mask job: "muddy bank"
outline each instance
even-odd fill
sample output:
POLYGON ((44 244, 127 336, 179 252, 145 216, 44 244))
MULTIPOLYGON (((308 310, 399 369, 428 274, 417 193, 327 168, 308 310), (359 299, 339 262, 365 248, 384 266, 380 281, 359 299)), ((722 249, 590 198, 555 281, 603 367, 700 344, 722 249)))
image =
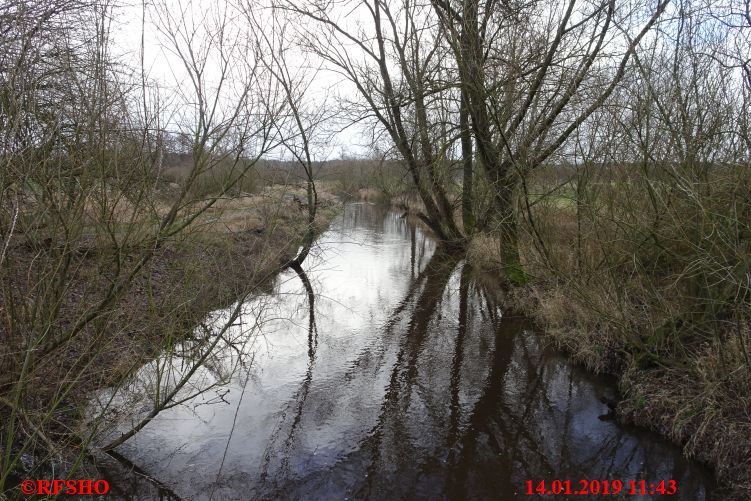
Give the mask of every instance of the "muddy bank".
MULTIPOLYGON (((128 287, 127 292, 73 341, 35 365, 36 369, 28 374, 21 407, 14 406, 11 392, 21 359, 13 358, 14 342, 7 334, 7 324, 0 323, 0 421, 5 424, 13 409, 21 424, 13 431, 14 444, 6 444, 7 430, 0 425, 0 445, 18 450, 22 443, 26 444, 22 462, 16 465, 15 470, 48 471, 53 464, 57 472, 65 468, 81 449, 80 437, 88 434, 80 425, 88 395, 98 388, 116 386, 136 369, 170 346, 188 336, 210 311, 226 306, 241 296, 267 290, 281 265, 295 256, 306 232, 304 207, 298 201, 304 188, 268 187, 259 194, 223 199, 185 232, 161 246, 128 287)), ((84 310, 105 293, 114 274, 111 257, 93 244, 71 255, 70 273, 57 325, 62 330, 78 320, 84 310)), ((20 241, 7 249, 16 269, 33 269, 38 252, 20 241)), ((316 226, 324 229, 340 208, 337 198, 323 191, 316 226)), ((33 276, 25 278, 12 277, 19 298, 31 294, 34 289, 33 276)), ((122 256, 123 267, 131 266, 141 250, 134 248, 122 256)), ((0 304, 0 313, 18 305, 0 304)))

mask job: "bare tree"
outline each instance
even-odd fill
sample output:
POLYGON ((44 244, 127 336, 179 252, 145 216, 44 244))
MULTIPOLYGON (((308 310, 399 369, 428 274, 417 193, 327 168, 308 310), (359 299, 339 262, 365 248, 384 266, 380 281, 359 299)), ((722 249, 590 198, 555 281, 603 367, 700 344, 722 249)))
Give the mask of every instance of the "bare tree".
POLYGON ((622 30, 627 33, 640 10, 622 12, 613 1, 578 3, 573 0, 564 5, 542 2, 500 4, 475 0, 455 2, 437 0, 432 2, 455 55, 472 120, 472 130, 477 144, 478 154, 494 188, 497 229, 500 235, 504 271, 511 281, 518 283, 526 281, 519 259, 517 225, 514 209, 514 197, 517 187, 529 172, 546 162, 612 93, 623 76, 628 62, 637 46, 666 9, 669 0, 661 1, 633 37, 625 40, 615 34, 622 30))
POLYGON ((278 130, 281 143, 304 172, 306 188, 307 231, 300 252, 288 265, 299 269, 309 252, 317 234, 315 223, 318 201, 315 180, 315 150, 319 142, 325 141, 325 131, 323 126, 333 118, 333 113, 327 110, 326 96, 319 96, 320 101, 316 103, 313 98, 307 96, 312 84, 316 79, 320 69, 312 65, 302 52, 294 53, 293 36, 286 10, 277 8, 273 3, 261 10, 257 1, 240 5, 248 25, 252 27, 255 38, 250 42, 259 48, 261 65, 268 71, 280 88, 285 104, 285 113, 276 116, 275 126, 278 130), (292 62, 290 54, 298 60, 292 62))
POLYGON ((472 0, 457 2, 434 1, 429 5, 409 2, 396 6, 379 0, 349 2, 350 17, 338 18, 334 9, 290 3, 285 7, 317 23, 307 33, 307 46, 351 81, 366 104, 360 116, 375 118, 391 138, 408 167, 426 210, 423 218, 441 239, 461 245, 473 230, 475 219, 472 205, 473 181, 478 171, 474 161, 474 142, 482 171, 493 188, 495 229, 499 232, 505 272, 514 283, 526 280, 519 261, 515 198, 516 189, 529 172, 550 159, 573 133, 608 99, 623 76, 632 53, 667 8, 667 0, 650 9, 645 7, 617 8, 614 2, 580 3, 573 0, 563 7, 543 2, 497 4, 472 0), (455 208, 448 189, 453 174, 441 172, 447 156, 459 139, 463 184, 462 201, 463 231, 455 224, 455 208))
MULTIPOLYGON (((105 0, 14 2, 0 6, 0 185, 3 195, 0 205, 0 308, 4 313, 0 327, 0 388, 3 417, 3 452, 0 485, 4 483, 24 452, 41 441, 48 450, 56 450, 44 431, 96 356, 106 349, 106 336, 121 300, 165 244, 190 227, 245 176, 261 156, 280 143, 274 122, 287 101, 277 98, 270 73, 260 63, 257 46, 248 45, 244 26, 232 25, 229 9, 215 6, 200 11, 191 3, 155 5, 153 15, 177 66, 173 69, 180 78, 166 99, 158 93, 166 89, 148 81, 143 70, 125 67, 111 54, 110 27, 115 6, 105 0), (191 165, 178 194, 167 200, 157 191, 165 136, 171 134, 190 139, 191 165), (218 192, 204 198, 194 196, 192 188, 200 176, 221 166, 227 174, 218 192), (98 267, 106 287, 81 288, 81 282, 98 267), (42 398, 44 406, 40 419, 32 419, 25 407, 42 398), (38 385, 56 366, 66 377, 38 385), (44 388, 47 393, 31 400, 27 394, 44 388), (79 353, 71 363, 59 353, 79 353), (18 429, 34 430, 25 441, 18 429)), ((155 412, 172 403, 169 390, 155 395, 155 412)), ((210 355, 198 357, 199 365, 210 355)))
MULTIPOLYGON (((447 155, 457 136, 456 128, 445 120, 446 101, 457 100, 444 61, 447 49, 430 17, 429 6, 408 2, 397 6, 380 1, 355 1, 346 6, 352 13, 348 20, 338 18, 343 6, 320 8, 289 2, 283 7, 315 23, 304 23, 310 28, 304 32, 305 47, 321 58, 354 85, 362 104, 351 103, 357 115, 356 120, 374 120, 388 135, 404 160, 426 210, 420 217, 448 245, 463 245, 465 238, 455 220, 453 203, 448 192, 452 174, 445 169, 447 155)), ((459 106, 452 106, 454 114, 459 106)))

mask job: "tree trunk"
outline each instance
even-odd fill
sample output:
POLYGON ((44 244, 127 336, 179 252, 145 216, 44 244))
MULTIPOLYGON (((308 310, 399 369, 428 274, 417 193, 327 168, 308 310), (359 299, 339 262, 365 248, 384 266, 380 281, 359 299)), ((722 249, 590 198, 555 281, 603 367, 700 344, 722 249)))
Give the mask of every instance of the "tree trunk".
POLYGON ((514 285, 523 285, 528 281, 528 277, 523 268, 520 258, 518 244, 518 227, 510 190, 501 189, 496 192, 495 202, 496 208, 496 227, 500 241, 499 246, 502 268, 507 279, 514 285))
POLYGON ((312 168, 309 163, 306 168, 306 172, 309 178, 307 184, 307 200, 308 204, 307 209, 308 216, 306 233, 303 241, 302 248, 296 257, 283 267, 299 268, 307 257, 316 238, 317 232, 315 225, 315 221, 317 205, 317 193, 312 175, 312 168))
POLYGON ((475 219, 473 209, 473 150, 472 139, 469 121, 469 107, 467 92, 463 90, 461 96, 460 121, 461 149, 463 168, 462 207, 462 217, 464 229, 464 234, 469 238, 473 234, 475 226, 475 219))

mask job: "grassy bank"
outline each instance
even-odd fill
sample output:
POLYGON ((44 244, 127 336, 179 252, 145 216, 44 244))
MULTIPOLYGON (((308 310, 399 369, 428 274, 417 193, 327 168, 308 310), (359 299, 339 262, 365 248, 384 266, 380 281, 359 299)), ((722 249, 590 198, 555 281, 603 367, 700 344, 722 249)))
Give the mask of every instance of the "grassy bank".
POLYGON ((576 289, 583 286, 575 281, 559 281, 556 276, 540 274, 530 284, 512 294, 512 307, 535 320, 546 339, 594 372, 606 372, 618 376, 621 399, 616 409, 621 419, 655 431, 682 446, 685 455, 710 465, 715 471, 718 489, 717 495, 729 500, 746 500, 751 496, 751 380, 744 351, 748 349, 748 326, 739 326, 740 332, 731 332, 716 341, 705 341, 686 348, 683 353, 673 355, 669 361, 647 359, 650 353, 633 350, 623 338, 647 338, 663 335, 644 309, 645 296, 639 293, 644 285, 634 281, 622 284, 593 282, 585 285, 590 288, 585 294, 576 289))
MULTIPOLYGON (((240 297, 265 290, 283 265, 296 255, 307 230, 305 209, 298 200, 304 199, 305 187, 272 185, 250 194, 221 198, 179 235, 164 242, 133 279, 126 292, 106 307, 105 311, 71 342, 25 366, 23 338, 12 330, 11 308, 24 309, 24 301, 0 304, 4 319, 0 336, 0 442, 7 471, 23 471, 32 476, 35 468, 47 469, 53 464, 65 469, 79 454, 88 431, 81 428, 89 395, 96 389, 119 386, 140 366, 188 336, 210 311, 230 305, 240 297), (23 374, 23 391, 19 392, 18 374, 23 374), (15 427, 9 429, 11 413, 15 427), (23 458, 34 458, 34 465, 23 458)), ((107 294, 117 273, 113 268, 112 243, 90 225, 75 252, 69 253, 68 275, 52 327, 63 332, 85 315, 88 307, 107 294)), ((28 270, 26 275, 3 274, 3 290, 15 292, 15 298, 33 297, 45 276, 30 272, 44 256, 21 235, 8 248, 8 259, 15 270, 28 270)), ((338 198, 320 188, 316 228, 323 231, 339 209, 338 198)), ((123 269, 129 266, 144 252, 138 245, 117 247, 123 269)), ((167 207, 175 189, 166 187, 158 196, 167 207)), ((139 219, 136 223, 121 221, 122 229, 147 226, 149 222, 139 219)), ((33 312, 20 311, 13 318, 25 318, 33 312)))
MULTIPOLYGON (((713 466, 716 475, 719 499, 742 500, 751 498, 751 312, 749 293, 749 226, 751 205, 748 172, 719 167, 711 173, 710 181, 687 182, 685 178, 666 182, 653 175, 642 177, 626 166, 621 173, 597 169, 597 178, 585 184, 584 173, 578 172, 566 183, 537 177, 534 191, 520 200, 518 209, 523 231, 520 246, 524 267, 532 279, 526 286, 510 290, 510 306, 534 319, 547 340, 591 370, 618 375, 621 396, 617 411, 622 420, 656 431, 683 447, 684 454, 713 466)), ((468 250, 468 259, 492 273, 500 273, 497 239, 486 234, 475 236, 468 250)))
MULTIPOLYGON (((522 287, 509 287, 505 294, 508 306, 534 320, 547 341, 593 372, 617 375, 621 397, 617 410, 621 420, 653 430, 683 447, 684 454, 710 465, 716 473, 717 493, 722 499, 743 500, 751 498, 751 211, 751 180, 748 170, 737 166, 648 165, 595 166, 586 164, 578 168, 546 168, 537 173, 518 194, 516 212, 519 223, 521 260, 530 281, 522 287)), ((466 255, 473 266, 492 276, 503 276, 499 242, 491 223, 471 238, 466 255)), ((426 210, 415 196, 407 190, 392 198, 374 188, 360 189, 360 199, 389 201, 395 209, 415 213, 426 210)), ((455 207, 459 205, 458 193, 452 194, 455 207)))

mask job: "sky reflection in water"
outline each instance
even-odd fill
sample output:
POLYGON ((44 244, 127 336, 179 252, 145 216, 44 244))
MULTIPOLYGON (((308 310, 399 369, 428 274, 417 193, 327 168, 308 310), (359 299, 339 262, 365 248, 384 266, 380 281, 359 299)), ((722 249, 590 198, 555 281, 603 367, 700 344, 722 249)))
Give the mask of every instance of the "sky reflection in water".
MULTIPOLYGON (((367 204, 351 204, 321 237, 302 274, 289 270, 277 279, 276 296, 264 296, 247 304, 246 327, 262 320, 261 334, 245 344, 243 354, 253 354, 251 370, 235 370, 230 382, 182 406, 164 412, 117 451, 183 499, 534 499, 525 495, 527 480, 571 479, 576 489, 578 479, 677 480, 679 494, 668 499, 706 499, 706 471, 681 458, 679 451, 651 434, 621 427, 605 416, 609 409, 602 401, 613 396, 612 386, 569 364, 562 356, 542 349, 538 339, 522 319, 505 318, 462 260, 442 254, 420 230, 394 213, 367 204)), ((154 485, 131 475, 114 473, 113 482, 124 497, 149 499, 156 494, 154 485)), ((233 370, 241 356, 227 348, 216 363, 233 370)), ((152 363, 140 371, 143 382, 154 376, 152 363)), ((208 370, 196 376, 204 384, 213 377, 208 370)), ((633 500, 654 498, 650 496, 623 496, 633 500)))

